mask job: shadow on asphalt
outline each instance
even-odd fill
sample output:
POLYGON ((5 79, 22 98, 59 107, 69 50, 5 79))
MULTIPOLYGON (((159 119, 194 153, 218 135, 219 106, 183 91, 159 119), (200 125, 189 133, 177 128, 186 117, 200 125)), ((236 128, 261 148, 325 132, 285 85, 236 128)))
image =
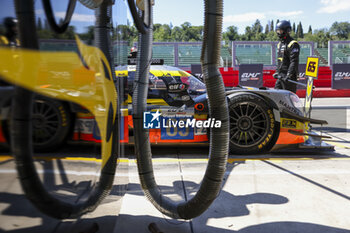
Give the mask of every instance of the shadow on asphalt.
MULTIPOLYGON (((0 202, 11 205, 3 211, 2 214, 17 217, 23 216, 42 219, 42 224, 38 226, 23 228, 17 225, 17 229, 6 231, 0 230, 0 232, 17 233, 71 233, 75 232, 80 233, 103 233, 102 229, 109 226, 113 229, 114 224, 124 220, 129 222, 130 226, 136 223, 140 226, 144 225, 144 233, 148 232, 148 224, 155 222, 160 230, 166 233, 174 233, 189 232, 189 225, 184 222, 145 215, 141 216, 126 215, 112 216, 107 216, 96 218, 92 218, 75 221, 60 221, 47 217, 35 210, 23 195, 4 193, 0 193, 0 202)), ((235 232, 240 233, 293 233, 297 232, 310 233, 317 233, 321 232, 334 233, 349 233, 349 230, 310 223, 300 222, 292 222, 287 221, 283 222, 273 222, 248 226, 237 231, 233 230, 218 228, 210 226, 201 226, 197 229, 195 224, 192 223, 194 233, 231 233, 235 232)), ((231 216, 238 216, 247 214, 245 204, 251 203, 282 204, 287 199, 278 195, 258 193, 256 194, 237 196, 230 196, 235 202, 231 204, 234 206, 238 203, 241 207, 232 209, 231 216), (276 196, 278 200, 271 200, 276 196), (263 200, 266 196, 268 200, 263 200)), ((122 233, 141 233, 128 231, 126 227, 122 233)), ((230 216, 224 216, 216 215, 209 218, 228 217, 230 216)), ((234 227, 234 218, 231 224, 225 228, 234 227)), ((134 184, 130 187, 137 188, 138 185, 134 184)), ((196 219, 191 221, 196 221, 196 219)))
MULTIPOLYGON (((168 220, 151 216, 135 216, 129 215, 109 216, 87 219, 80 219, 77 221, 62 221, 50 218, 42 214, 21 194, 13 194, 4 192, 0 194, 0 203, 8 205, 2 212, 1 215, 17 217, 41 218, 41 226, 23 228, 19 225, 14 227, 16 229, 5 232, 15 233, 34 232, 38 233, 45 232, 65 233, 74 232, 82 233, 99 232, 105 232, 100 229, 107 226, 114 226, 116 219, 123 220, 145 226, 145 232, 148 232, 147 228, 150 223, 155 222, 164 233, 179 233, 189 229, 189 224, 174 225, 174 222, 181 223, 175 220, 168 220), (95 223, 99 225, 100 231, 90 231, 93 227, 97 228, 95 223)), ((310 233, 326 232, 329 233, 349 233, 349 230, 310 223, 300 222, 275 222, 253 225, 236 231, 227 229, 217 228, 206 225, 197 230, 193 222, 200 220, 195 218, 191 224, 194 233, 200 232, 220 233, 236 232, 245 233, 293 233, 297 232, 310 233)), ((288 199, 283 196, 270 193, 255 193, 244 195, 236 195, 222 190, 215 202, 222 202, 229 203, 233 207, 226 212, 214 211, 203 220, 207 222, 210 219, 214 218, 235 217, 250 215, 247 205, 255 203, 273 205, 279 205, 287 203, 288 199)), ((174 194, 174 189, 180 197, 184 195, 183 188, 185 186, 187 198, 191 198, 199 188, 199 184, 194 182, 177 180, 173 182, 173 187, 169 186, 159 186, 162 194, 174 194)), ((200 153, 207 156, 207 148, 200 147, 198 148, 186 148, 187 150, 176 148, 172 151, 166 148, 156 150, 156 155, 171 151, 176 156, 180 155, 186 158, 203 158, 203 156, 192 156, 189 154, 200 153)), ((292 154, 287 156, 297 158, 301 157, 315 159, 345 157, 349 156, 333 152, 322 157, 311 154, 298 155, 292 154)), ((60 175, 64 185, 56 188, 60 189, 64 189, 66 185, 73 186, 73 190, 78 191, 78 187, 82 184, 82 191, 91 188, 91 183, 69 183, 67 177, 60 175)), ((139 184, 131 183, 128 187, 128 194, 144 196, 139 184)), ((284 155, 235 156, 233 155, 229 158, 260 158, 262 159, 280 157, 284 155)), ((224 186, 228 175, 235 167, 245 162, 243 160, 229 165, 224 181, 223 186, 224 186)), ((43 182, 49 186, 53 184, 54 176, 48 173, 43 182)), ((44 170, 54 169, 52 163, 46 163, 44 170)), ((64 169, 61 163, 57 161, 57 166, 60 170, 64 169)), ((110 195, 118 195, 116 188, 110 195)), ((234 227, 235 219, 232 219, 233 225, 230 227, 234 227)), ((304 179, 297 174, 292 174, 304 179)), ((127 231, 119 233, 130 233, 127 231)), ((0 227, 0 232, 4 232, 0 227)))
POLYGON ((319 187, 332 193, 339 196, 340 197, 345 198, 345 199, 350 201, 350 197, 346 195, 328 187, 312 180, 306 177, 296 173, 292 171, 282 167, 276 164, 272 163, 268 161, 263 161, 263 162, 283 171, 301 179, 319 187))
MULTIPOLYGON (((223 229, 210 226, 204 226, 196 227, 196 225, 193 226, 193 233, 349 233, 349 230, 311 223, 301 222, 283 221, 285 222, 273 222, 261 224, 253 225, 237 230, 223 229)), ((164 219, 146 215, 141 216, 125 215, 120 215, 119 218, 122 219, 127 219, 132 223, 136 223, 139 225, 144 226, 144 232, 150 232, 147 230, 149 223, 156 223, 160 231, 166 233, 172 233, 191 232, 188 225, 183 222, 178 221, 178 222, 169 223, 169 220, 164 219)), ((235 220, 232 220, 233 224, 225 227, 234 227, 235 220)), ((123 231, 122 233, 141 233, 139 232, 133 232, 123 231)), ((117 227, 120 220, 118 218, 117 227)), ((115 231, 114 233, 120 233, 115 231)), ((195 221, 195 219, 191 221, 195 221)))

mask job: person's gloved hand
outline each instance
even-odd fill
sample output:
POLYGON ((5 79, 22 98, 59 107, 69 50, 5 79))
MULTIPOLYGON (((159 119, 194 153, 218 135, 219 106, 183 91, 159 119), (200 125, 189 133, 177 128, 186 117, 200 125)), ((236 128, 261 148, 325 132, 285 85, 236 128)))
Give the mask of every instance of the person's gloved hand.
POLYGON ((285 80, 285 82, 289 79, 291 79, 291 76, 288 72, 287 75, 285 75, 281 77, 284 82, 285 80))
POLYGON ((280 78, 278 73, 277 72, 273 74, 273 78, 278 79, 280 78))

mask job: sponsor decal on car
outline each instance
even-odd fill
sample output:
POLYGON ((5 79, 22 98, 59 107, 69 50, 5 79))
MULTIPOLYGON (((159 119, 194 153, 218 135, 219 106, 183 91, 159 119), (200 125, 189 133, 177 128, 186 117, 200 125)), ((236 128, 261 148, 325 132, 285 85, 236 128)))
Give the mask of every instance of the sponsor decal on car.
POLYGON ((169 84, 168 88, 169 90, 169 92, 181 92, 185 90, 186 89, 186 85, 184 84, 169 84))
POLYGON ((297 114, 298 114, 298 112, 295 108, 295 107, 292 106, 281 100, 279 102, 280 106, 281 105, 288 110, 297 114))
POLYGON ((293 128, 293 129, 297 128, 297 121, 295 120, 287 119, 283 119, 282 122, 282 127, 285 128, 293 128))

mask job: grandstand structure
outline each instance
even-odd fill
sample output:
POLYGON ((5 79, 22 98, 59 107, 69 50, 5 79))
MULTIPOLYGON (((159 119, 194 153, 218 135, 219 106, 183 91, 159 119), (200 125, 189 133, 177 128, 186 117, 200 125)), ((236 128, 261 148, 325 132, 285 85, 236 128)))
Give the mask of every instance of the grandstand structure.
MULTIPOLYGON (((277 62, 277 46, 278 42, 262 41, 263 42, 251 41, 232 41, 232 55, 235 59, 233 61, 233 68, 241 64, 262 64, 266 67, 276 66, 277 62)), ((299 64, 305 64, 308 56, 314 55, 314 42, 299 42, 301 50, 300 49, 299 64)))
MULTIPOLYGON (((222 46, 221 51, 221 55, 224 67, 232 67, 236 68, 241 64, 263 64, 265 69, 272 69, 276 66, 277 48, 277 42, 259 41, 233 41, 229 47, 222 46)), ((200 64, 202 42, 154 42, 152 50, 153 52, 153 58, 164 59, 165 65, 175 66, 189 70, 190 64, 200 64)), ((316 56, 320 58, 320 65, 330 67, 334 64, 345 63, 350 63, 350 41, 329 41, 328 48, 316 48, 315 42, 299 42, 301 47, 300 56, 300 64, 305 64, 308 56, 316 56)), ((77 52, 77 47, 74 40, 58 40, 46 39, 40 41, 40 49, 46 51, 73 51, 77 52)), ((123 41, 116 41, 113 48, 115 64, 122 65, 127 65, 127 57, 130 51, 131 47, 130 43, 123 41)), ((137 42, 132 45, 137 47, 137 42)))
MULTIPOLYGON (((189 67, 193 64, 200 64, 200 62, 202 43, 200 42, 154 42, 152 50, 152 57, 156 59, 164 59, 164 63, 167 65, 179 67, 189 67)), ((228 66, 232 66, 232 56, 230 50, 226 47, 221 47, 221 56, 223 60, 224 65, 228 66)), ((137 43, 134 43, 134 46, 137 46, 137 43)))
POLYGON ((328 48, 329 52, 328 55, 328 59, 331 67, 331 64, 339 64, 344 63, 349 64, 350 62, 350 41, 329 41, 328 44, 328 48))
POLYGON ((75 42, 75 40, 71 40, 55 39, 41 39, 39 42, 39 46, 40 50, 47 51, 72 51, 76 52, 78 51, 77 46, 75 42))

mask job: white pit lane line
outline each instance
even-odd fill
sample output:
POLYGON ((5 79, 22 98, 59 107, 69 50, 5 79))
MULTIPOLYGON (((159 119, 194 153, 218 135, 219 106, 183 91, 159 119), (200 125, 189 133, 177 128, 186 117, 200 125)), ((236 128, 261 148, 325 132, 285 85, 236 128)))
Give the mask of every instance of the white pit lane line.
MULTIPOLYGON (((41 169, 36 171, 40 174, 48 173, 51 174, 60 175, 64 174, 66 175, 81 176, 100 176, 99 172, 86 171, 82 171, 66 170, 64 172, 56 170, 43 170, 41 169)), ((324 170, 318 170, 310 171, 306 170, 304 171, 298 171, 298 174, 303 175, 346 175, 350 174, 350 170, 326 169, 324 170)), ((231 175, 229 174, 238 175, 277 175, 284 174, 284 171, 272 170, 263 170, 257 171, 226 171, 224 175, 231 175)), ((173 172, 155 172, 156 176, 163 177, 172 177, 175 175, 179 174, 191 176, 203 176, 206 171, 199 171, 181 172, 177 170, 173 172)), ((138 177, 138 173, 129 171, 128 173, 116 173, 115 177, 138 177)), ((0 169, 0 174, 17 174, 17 170, 13 169, 0 169)))

